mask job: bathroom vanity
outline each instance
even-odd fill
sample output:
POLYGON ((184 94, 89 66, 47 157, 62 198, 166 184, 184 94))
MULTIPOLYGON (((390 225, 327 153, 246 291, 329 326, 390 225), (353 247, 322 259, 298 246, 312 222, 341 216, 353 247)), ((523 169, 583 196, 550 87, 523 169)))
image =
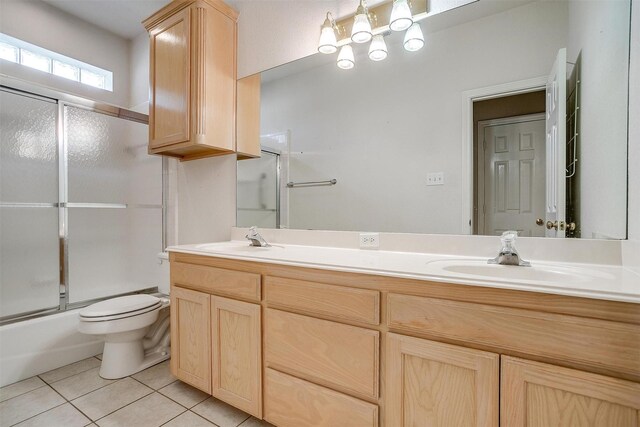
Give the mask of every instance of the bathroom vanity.
MULTIPOLYGON (((636 426, 640 415, 640 294, 634 289, 638 275, 621 269, 595 267, 587 274, 555 267, 540 268, 529 277, 512 279, 459 273, 463 268, 444 270, 439 264, 471 265, 484 272, 478 260, 451 259, 424 254, 307 247, 290 245, 261 248, 247 247, 247 242, 227 242, 218 244, 171 247, 171 285, 172 371, 178 378, 242 410, 278 426, 478 426, 573 425, 636 426)), ((500 271, 525 267, 493 266, 500 271)))

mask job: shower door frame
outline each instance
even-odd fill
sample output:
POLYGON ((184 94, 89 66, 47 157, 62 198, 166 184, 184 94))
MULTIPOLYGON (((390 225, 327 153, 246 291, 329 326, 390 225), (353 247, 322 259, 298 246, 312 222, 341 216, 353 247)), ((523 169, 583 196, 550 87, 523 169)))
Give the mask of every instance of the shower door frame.
MULTIPOLYGON (((57 307, 31 311, 0 317, 0 326, 25 320, 55 314, 89 305, 96 302, 123 295, 158 292, 158 287, 147 288, 136 291, 112 295, 105 297, 73 303, 69 303, 69 274, 68 239, 68 208, 77 207, 107 209, 118 209, 127 208, 127 205, 104 203, 68 203, 68 167, 67 146, 64 128, 64 107, 74 107, 139 123, 148 125, 149 119, 148 115, 108 104, 69 94, 19 79, 0 74, 0 90, 57 104, 56 125, 56 139, 58 159, 58 203, 44 205, 38 204, 20 203, 20 207, 58 207, 58 217, 59 256, 60 268, 59 301, 57 307)), ((162 223, 162 246, 160 253, 167 247, 167 216, 168 162, 166 158, 162 156, 162 169, 161 173, 162 197, 161 206, 155 205, 147 207, 161 207, 162 223)))

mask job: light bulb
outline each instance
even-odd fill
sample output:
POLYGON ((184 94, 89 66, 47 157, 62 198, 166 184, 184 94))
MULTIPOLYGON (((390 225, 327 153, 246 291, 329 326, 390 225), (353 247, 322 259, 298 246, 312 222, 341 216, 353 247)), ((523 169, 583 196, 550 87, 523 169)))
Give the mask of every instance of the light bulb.
POLYGON ((389 26, 392 31, 402 31, 408 28, 413 24, 413 20, 411 10, 407 0, 394 0, 393 3, 389 26))
POLYGON ((351 40, 356 43, 365 43, 372 39, 372 31, 371 24, 362 0, 361 0, 360 4, 357 9, 352 29, 351 40))
POLYGON ((380 61, 386 59, 388 52, 386 44, 382 35, 378 34, 373 37, 369 50, 369 58, 374 61, 380 61))
POLYGON ((342 69, 352 69, 355 64, 354 54, 351 45, 344 45, 341 49, 337 59, 337 66, 342 69))
POLYGON ((411 27, 406 31, 404 39, 404 46, 405 50, 410 51, 415 51, 419 50, 423 47, 425 43, 423 34, 419 23, 413 23, 411 27))
POLYGON ((337 52, 337 41, 335 32, 331 21, 329 17, 331 15, 327 12, 327 17, 324 22, 322 26, 321 33, 318 45, 318 51, 324 54, 331 54, 337 52))

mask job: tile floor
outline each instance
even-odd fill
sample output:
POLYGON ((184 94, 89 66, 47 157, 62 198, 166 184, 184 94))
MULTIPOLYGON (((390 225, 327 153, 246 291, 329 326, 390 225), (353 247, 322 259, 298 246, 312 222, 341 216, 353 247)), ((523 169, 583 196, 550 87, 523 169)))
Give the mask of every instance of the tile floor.
POLYGON ((7 386, 0 388, 0 427, 18 426, 23 427, 73 427, 90 426, 113 427, 239 427, 267 427, 272 426, 222 402, 178 380, 170 374, 167 361, 120 380, 104 380, 98 374, 101 356, 95 356, 7 386))

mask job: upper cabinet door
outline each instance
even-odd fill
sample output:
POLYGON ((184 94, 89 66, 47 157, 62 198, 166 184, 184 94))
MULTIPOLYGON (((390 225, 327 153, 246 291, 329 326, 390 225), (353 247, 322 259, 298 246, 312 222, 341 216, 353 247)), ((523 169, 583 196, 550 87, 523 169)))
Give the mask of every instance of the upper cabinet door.
POLYGON ((171 156, 186 160, 234 153, 236 148, 236 125, 235 121, 236 101, 236 60, 237 12, 220 0, 175 0, 143 22, 150 34, 150 87, 149 126, 150 130, 149 153, 171 156))
POLYGON ((389 333, 386 341, 386 391, 387 401, 385 425, 401 427, 427 426, 432 427, 497 427, 499 423, 499 355, 472 349, 389 333))
POLYGON ((262 418, 261 335, 261 305, 243 302, 216 296, 211 296, 212 348, 212 395, 236 407, 257 417, 262 418))
POLYGON ((502 424, 511 427, 566 427, 581 426, 604 427, 614 426, 619 427, 637 427, 640 419, 640 384, 599 375, 516 358, 503 356, 502 364, 501 413, 502 424))
POLYGON ((211 394, 211 364, 210 305, 210 295, 203 293, 172 286, 170 295, 171 301, 171 360, 170 364, 172 373, 179 379, 194 386, 207 393, 211 394))
POLYGON ((191 31, 190 14, 191 9, 187 8, 169 17, 150 31, 150 92, 149 139, 150 149, 190 141, 190 80, 191 44, 190 35, 191 31))

